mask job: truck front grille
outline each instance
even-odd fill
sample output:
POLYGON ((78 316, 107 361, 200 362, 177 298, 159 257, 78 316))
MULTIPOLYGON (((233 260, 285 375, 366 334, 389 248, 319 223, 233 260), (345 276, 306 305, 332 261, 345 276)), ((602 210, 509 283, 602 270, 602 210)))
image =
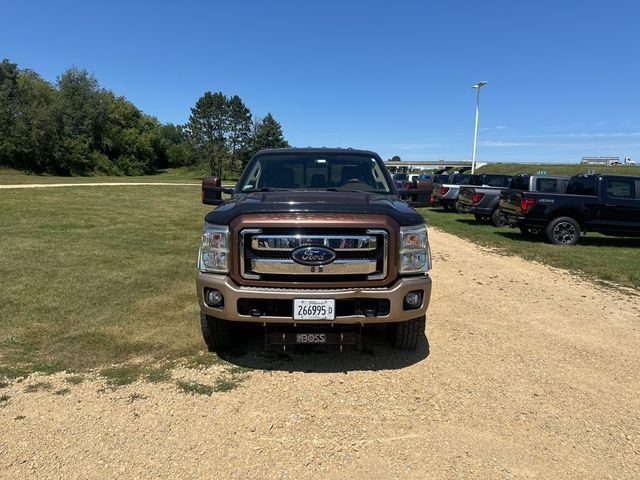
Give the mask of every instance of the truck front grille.
POLYGON ((240 273, 243 278, 257 280, 285 281, 289 280, 302 281, 335 281, 374 280, 384 279, 387 274, 388 252, 388 233, 383 229, 368 229, 360 231, 323 231, 304 229, 283 231, 276 229, 245 229, 240 232, 240 273), (291 254, 295 249, 306 246, 327 247, 337 254, 335 260, 329 264, 315 266, 303 265, 294 261, 291 254))

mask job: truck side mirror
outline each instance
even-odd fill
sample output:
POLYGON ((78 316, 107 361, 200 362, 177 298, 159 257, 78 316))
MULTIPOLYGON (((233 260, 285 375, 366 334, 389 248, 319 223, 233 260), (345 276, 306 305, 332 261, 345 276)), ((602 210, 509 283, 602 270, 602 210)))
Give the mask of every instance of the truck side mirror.
POLYGON ((208 176, 203 178, 202 183, 201 199, 203 204, 212 205, 218 205, 223 202, 222 197, 223 189, 221 186, 221 181, 220 177, 214 176, 208 176))

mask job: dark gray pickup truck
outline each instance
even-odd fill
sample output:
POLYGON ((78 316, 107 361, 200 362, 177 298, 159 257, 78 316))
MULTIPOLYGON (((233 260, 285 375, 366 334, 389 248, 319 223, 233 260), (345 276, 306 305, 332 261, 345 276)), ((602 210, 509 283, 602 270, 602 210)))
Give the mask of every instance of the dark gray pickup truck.
POLYGON ((507 175, 495 174, 480 174, 472 176, 469 186, 462 186, 459 191, 458 198, 456 205, 457 210, 462 213, 473 213, 477 221, 482 222, 490 221, 494 226, 498 227, 506 225, 506 221, 499 211, 498 208, 500 192, 508 187, 512 177, 507 175))

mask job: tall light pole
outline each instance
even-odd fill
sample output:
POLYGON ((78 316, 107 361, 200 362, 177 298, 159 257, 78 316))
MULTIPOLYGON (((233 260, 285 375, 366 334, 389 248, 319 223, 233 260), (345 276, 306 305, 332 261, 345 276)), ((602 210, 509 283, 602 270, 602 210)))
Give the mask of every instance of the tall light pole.
POLYGON ((478 129, 479 109, 480 89, 488 83, 487 81, 480 81, 475 84, 471 87, 477 89, 477 96, 475 116, 475 122, 474 137, 472 157, 472 168, 471 173, 474 174, 475 172, 477 143, 478 129))

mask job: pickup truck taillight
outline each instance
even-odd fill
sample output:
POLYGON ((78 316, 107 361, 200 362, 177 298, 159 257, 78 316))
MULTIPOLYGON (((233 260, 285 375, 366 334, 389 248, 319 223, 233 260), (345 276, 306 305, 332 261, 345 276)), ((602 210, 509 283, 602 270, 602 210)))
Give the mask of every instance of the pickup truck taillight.
POLYGON ((405 183, 404 184, 404 189, 410 189, 412 188, 412 184, 411 182, 407 182, 405 183))
POLYGON ((441 186, 440 191, 440 195, 443 196, 447 194, 447 193, 450 189, 450 187, 441 186))
POLYGON ((536 199, 530 198, 524 198, 521 200, 520 207, 522 213, 527 213, 527 212, 531 207, 535 206, 537 202, 536 199))
POLYGON ((480 192, 474 192, 472 196, 472 203, 475 204, 479 203, 483 198, 484 198, 485 194, 480 192))

